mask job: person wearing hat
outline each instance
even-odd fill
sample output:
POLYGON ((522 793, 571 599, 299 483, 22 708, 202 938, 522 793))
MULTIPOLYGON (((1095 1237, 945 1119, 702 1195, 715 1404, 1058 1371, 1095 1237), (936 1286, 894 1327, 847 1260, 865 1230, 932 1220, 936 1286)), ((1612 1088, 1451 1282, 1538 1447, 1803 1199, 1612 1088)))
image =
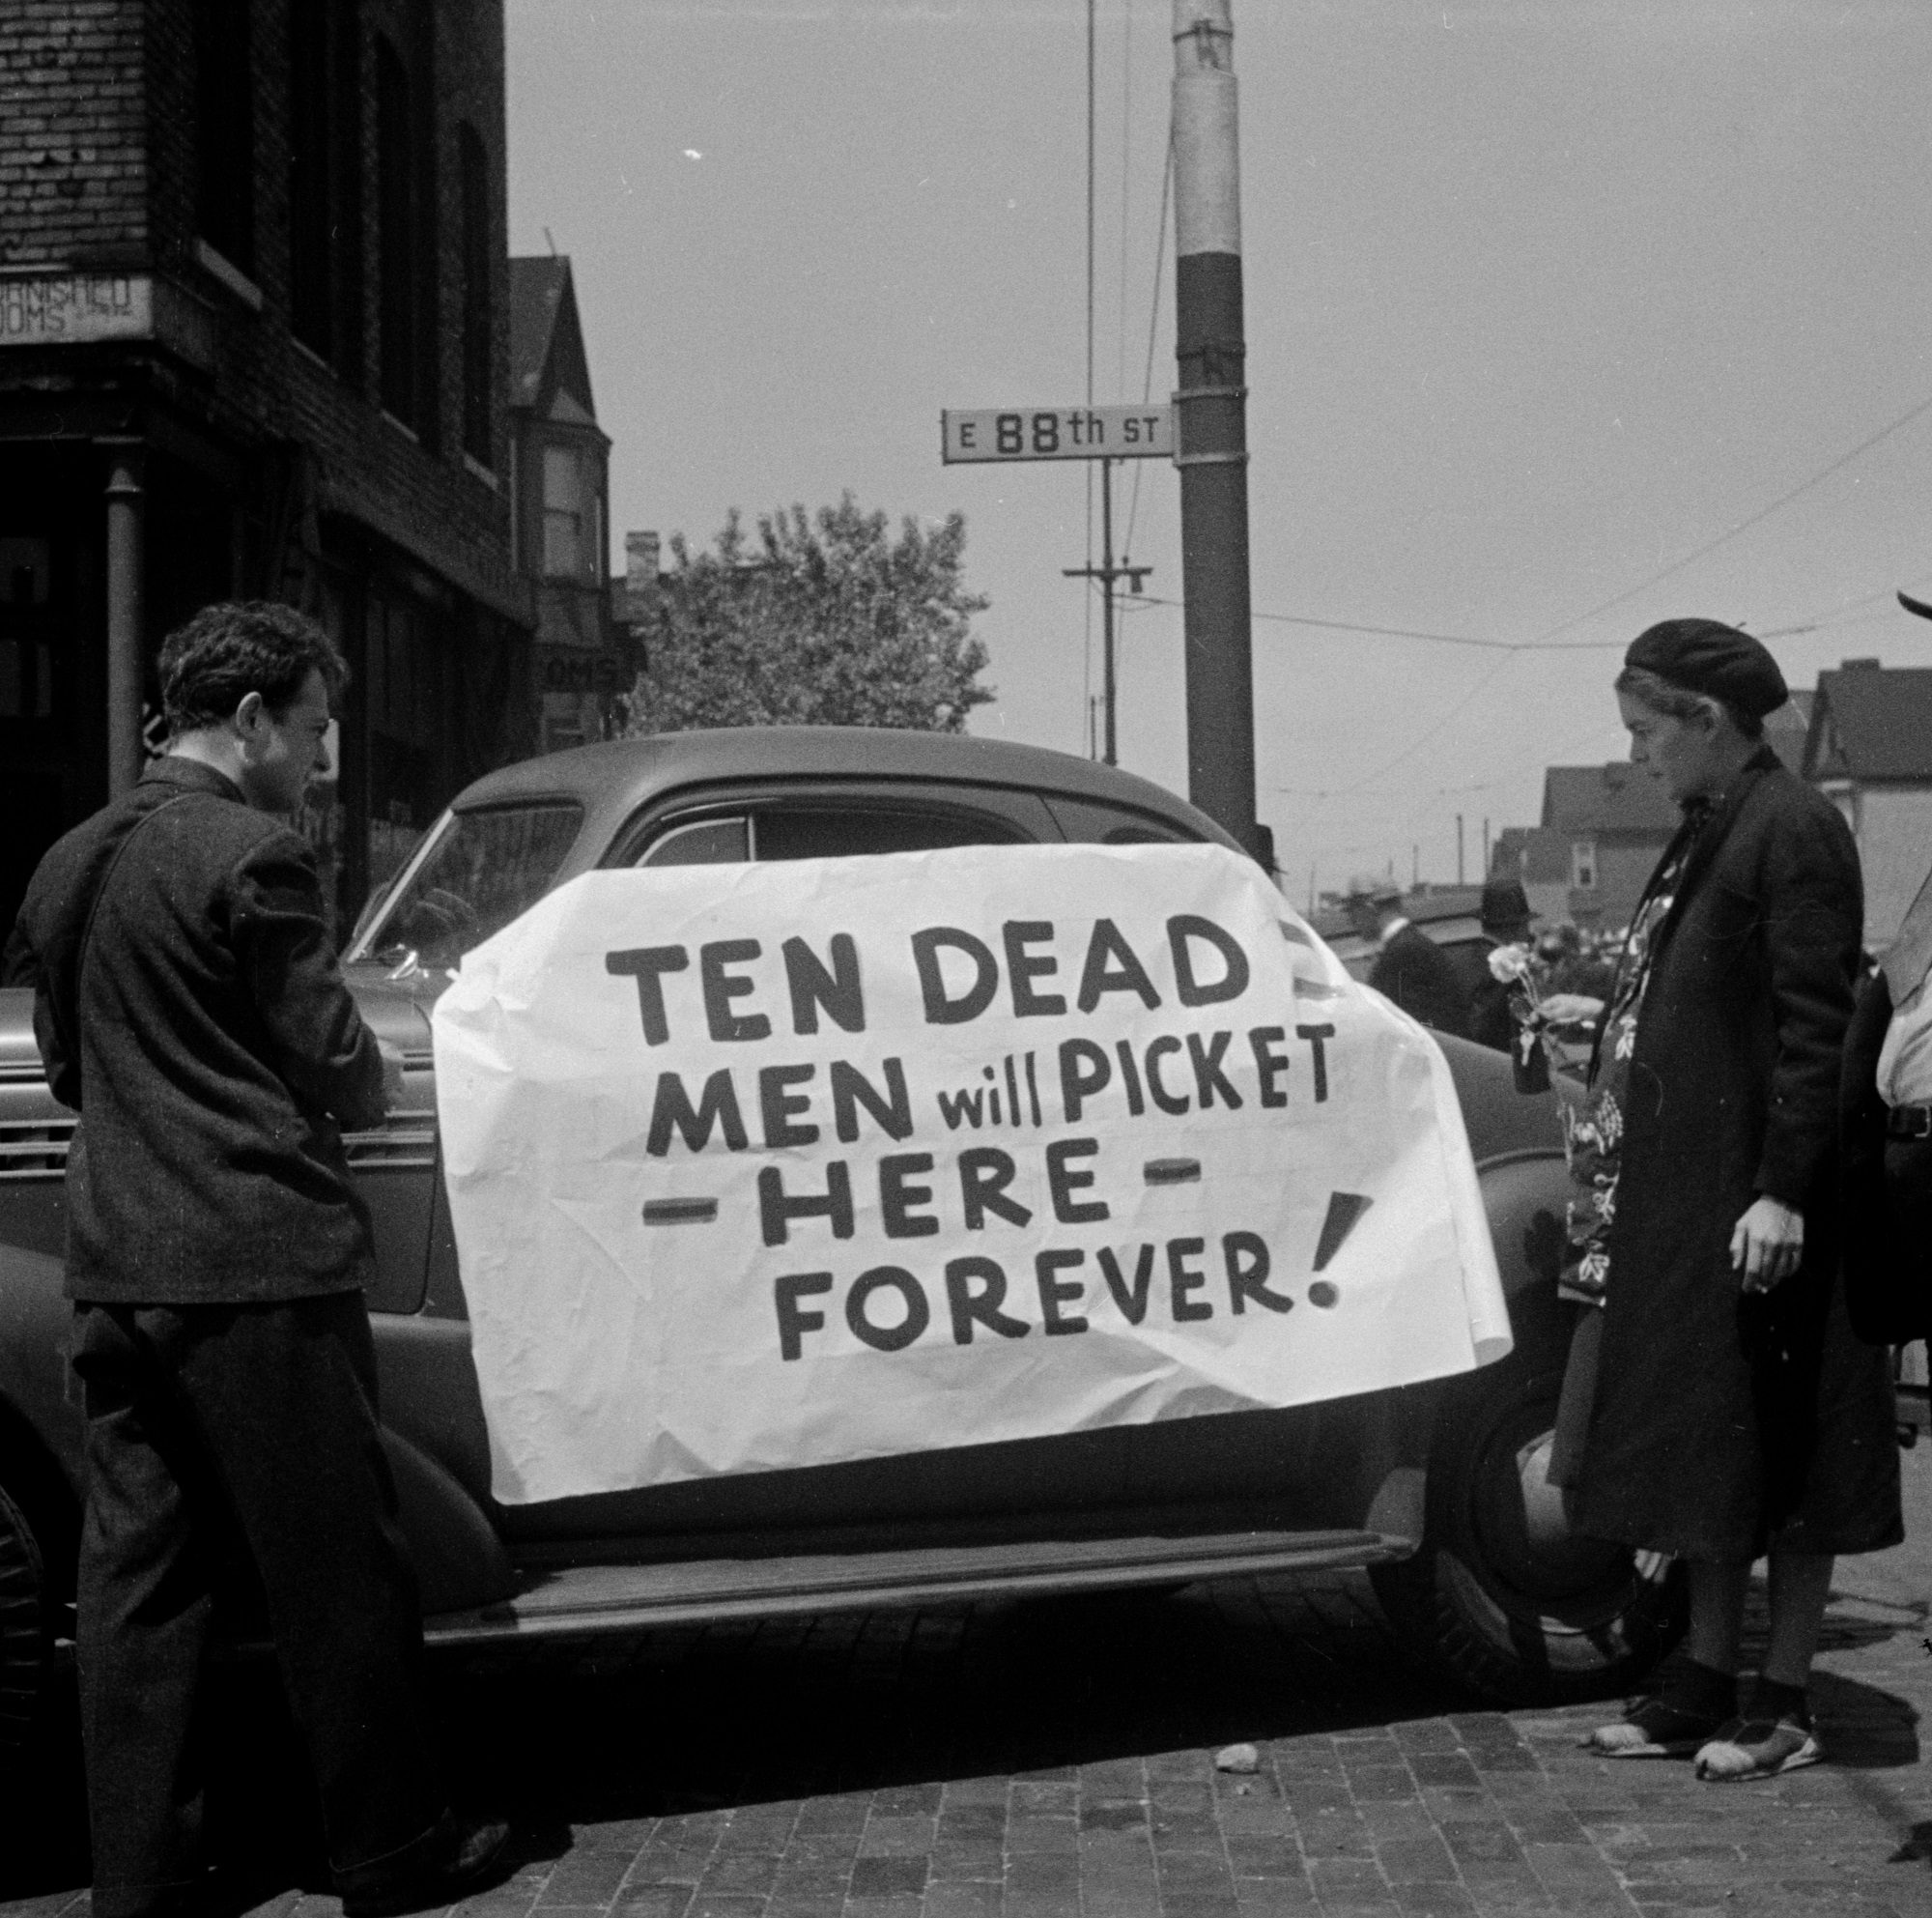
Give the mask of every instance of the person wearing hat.
POLYGON ((1657 1690, 1585 1741, 1605 1757, 1692 1756, 1700 1778, 1768 1778, 1820 1757, 1804 1693, 1836 1554, 1882 1550, 1902 1538, 1890 1382, 1884 1353, 1854 1338, 1838 1278, 1834 1199, 1840 1058, 1861 961, 1862 898, 1856 845, 1835 808, 1781 764, 1763 738, 1763 719, 1788 697, 1777 664, 1755 638, 1710 619, 1676 619, 1647 629, 1630 647, 1615 686, 1634 762, 1662 783, 1684 815, 1637 907, 1595 1037, 1586 1101, 1569 1116, 1572 1186, 1564 1293, 1586 1305, 1572 1342, 1549 1473, 1578 1532, 1630 1546, 1647 1571, 1686 1560, 1690 1613, 1687 1655, 1667 1665, 1657 1690), (1742 1619, 1753 1560, 1769 1552, 1769 1647, 1746 1709, 1736 1699, 1742 1619))
MULTIPOLYGON (((1510 1003, 1512 987, 1492 975, 1485 963, 1470 992, 1465 1034, 1477 1043, 1502 1052, 1514 1051, 1518 1027, 1510 1003)), ((1525 892, 1518 879, 1493 873, 1485 883, 1480 905, 1480 927, 1491 948, 1527 944, 1532 914, 1525 892)))
POLYGON ((1440 1032, 1465 1036, 1468 994, 1450 958, 1400 911, 1400 891, 1392 884, 1371 878, 1353 881, 1346 905, 1357 934, 1379 948, 1367 983, 1419 1021, 1440 1032))

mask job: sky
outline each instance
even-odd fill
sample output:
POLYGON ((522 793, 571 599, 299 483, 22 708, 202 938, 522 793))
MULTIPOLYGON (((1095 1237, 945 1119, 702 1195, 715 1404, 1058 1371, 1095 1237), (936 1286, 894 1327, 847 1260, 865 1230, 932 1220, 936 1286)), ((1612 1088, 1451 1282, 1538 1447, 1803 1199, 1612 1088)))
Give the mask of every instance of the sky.
MULTIPOLYGON (((1850 656, 1932 667, 1932 626, 1898 610, 1893 589, 1932 587, 1932 7, 1685 0, 1424 5, 1406 0, 1233 0, 1239 112, 1258 801, 1292 892, 1383 869, 1440 881, 1480 874, 1482 831, 1537 821, 1544 768, 1622 756, 1611 683, 1623 645, 1652 620, 1695 614, 1745 624, 1772 644, 1794 687, 1850 656)), ((507 0, 510 248, 570 255, 610 467, 615 569, 627 528, 709 542, 726 516, 856 499, 897 519, 961 512, 995 700, 970 730, 1085 754, 1100 673, 1098 603, 1062 569, 1098 559, 1097 480, 1086 465, 941 466, 940 409, 1079 404, 1089 392, 1088 6, 1080 0, 507 0)), ((1174 387, 1172 229, 1159 230, 1173 68, 1171 0, 1095 0, 1092 370, 1096 402, 1164 400, 1174 387)), ((1118 717, 1121 764, 1186 791, 1177 472, 1151 461, 1115 470, 1117 533, 1152 576, 1121 625, 1118 717)))

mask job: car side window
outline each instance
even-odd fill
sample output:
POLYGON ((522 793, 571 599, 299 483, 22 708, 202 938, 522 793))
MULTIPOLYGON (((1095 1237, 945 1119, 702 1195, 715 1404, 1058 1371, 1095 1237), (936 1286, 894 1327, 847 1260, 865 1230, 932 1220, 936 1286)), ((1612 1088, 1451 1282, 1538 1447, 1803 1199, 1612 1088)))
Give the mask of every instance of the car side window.
POLYGON ((759 812, 754 819, 754 856, 761 861, 882 854, 992 844, 1024 843, 1025 837, 1009 821, 963 811, 928 811, 907 808, 824 807, 783 807, 759 812))
POLYGON ((1055 818, 1069 843, 1113 844, 1198 843, 1196 836, 1170 822, 1134 810, 1055 793, 1044 796, 1055 818))
POLYGON ((752 858, 750 819, 743 816, 728 816, 673 824, 651 842, 632 864, 650 868, 748 862, 752 858))

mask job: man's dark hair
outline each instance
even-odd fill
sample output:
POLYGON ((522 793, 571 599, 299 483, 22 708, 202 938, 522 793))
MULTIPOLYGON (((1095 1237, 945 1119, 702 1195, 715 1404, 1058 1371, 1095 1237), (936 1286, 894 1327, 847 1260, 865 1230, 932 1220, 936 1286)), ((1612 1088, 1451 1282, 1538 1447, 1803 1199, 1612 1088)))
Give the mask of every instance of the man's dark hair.
POLYGON ((279 719, 296 701, 311 671, 320 672, 332 701, 348 680, 348 666, 326 632, 313 619, 292 608, 272 601, 220 602, 204 608, 165 640, 157 662, 165 716, 172 733, 179 735, 230 720, 247 693, 258 692, 271 714, 279 719))

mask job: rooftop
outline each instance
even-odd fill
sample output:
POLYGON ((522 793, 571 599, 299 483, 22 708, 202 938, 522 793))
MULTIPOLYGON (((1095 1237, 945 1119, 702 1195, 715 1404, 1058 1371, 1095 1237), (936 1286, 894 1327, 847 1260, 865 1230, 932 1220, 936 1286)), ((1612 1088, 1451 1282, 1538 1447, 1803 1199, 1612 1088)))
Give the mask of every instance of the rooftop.
POLYGON ((1932 783, 1932 669, 1884 669, 1874 661, 1850 661, 1838 670, 1822 672, 1804 759, 1804 774, 1813 779, 1894 780, 1932 783))
POLYGON ((1581 836, 1597 836, 1620 832, 1667 838, 1676 829, 1680 815, 1660 782, 1631 762, 1618 760, 1593 766, 1553 766, 1547 769, 1541 829, 1581 836))

